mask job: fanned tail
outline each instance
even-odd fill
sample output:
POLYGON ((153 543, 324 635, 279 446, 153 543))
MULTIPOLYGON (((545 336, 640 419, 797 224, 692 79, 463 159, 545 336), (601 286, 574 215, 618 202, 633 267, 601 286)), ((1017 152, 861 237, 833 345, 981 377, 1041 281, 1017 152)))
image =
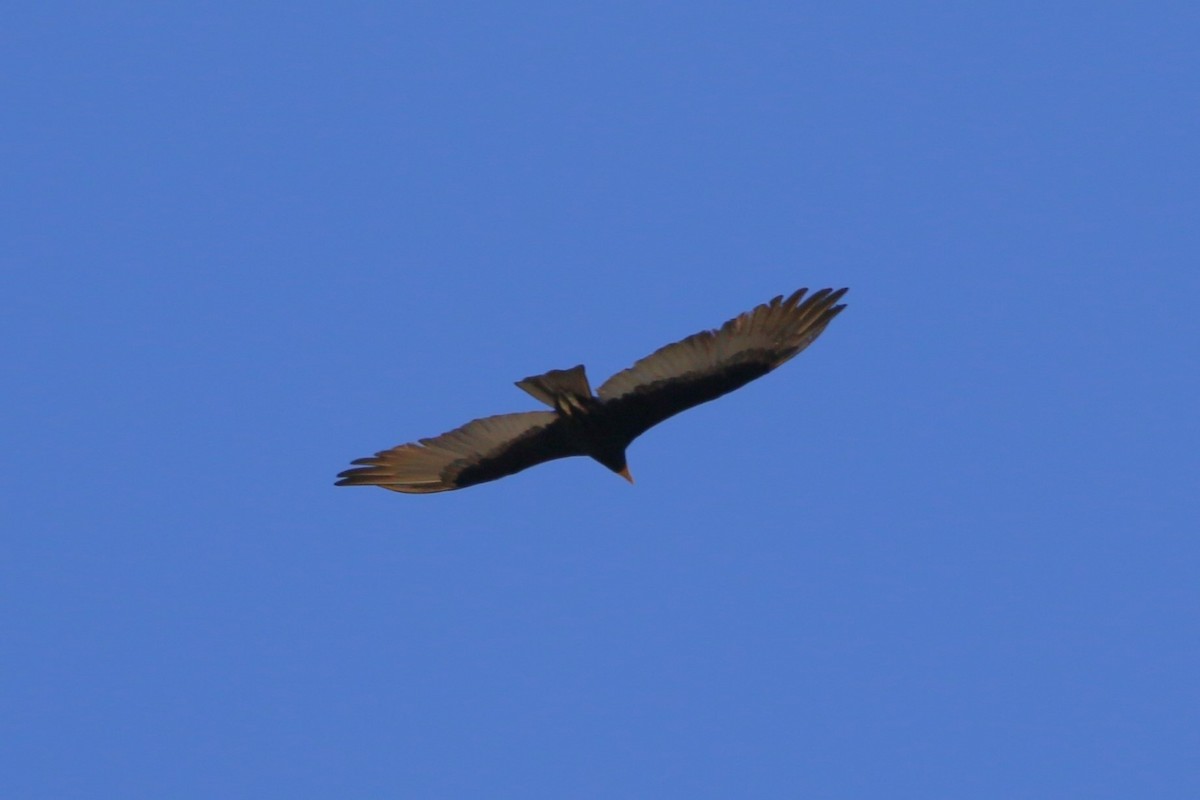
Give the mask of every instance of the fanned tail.
POLYGON ((566 370, 552 370, 540 375, 528 377, 515 384, 538 400, 553 408, 562 408, 564 404, 574 406, 580 405, 579 400, 593 397, 583 364, 566 370))

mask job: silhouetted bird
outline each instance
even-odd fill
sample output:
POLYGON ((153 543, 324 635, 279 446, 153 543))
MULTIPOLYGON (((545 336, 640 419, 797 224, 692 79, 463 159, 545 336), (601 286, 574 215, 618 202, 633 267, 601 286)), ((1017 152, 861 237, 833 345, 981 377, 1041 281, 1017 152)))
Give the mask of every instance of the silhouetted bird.
POLYGON ((698 333, 661 349, 608 379, 593 396, 583 365, 519 380, 516 385, 555 410, 507 414, 478 419, 443 435, 400 446, 351 462, 360 466, 341 472, 336 485, 373 485, 404 493, 430 493, 457 489, 501 478, 546 461, 572 456, 589 456, 632 482, 626 463, 625 449, 640 434, 669 417, 734 390, 778 367, 808 347, 845 306, 836 304, 848 289, 817 291, 804 300, 805 288, 784 299, 782 295, 725 323, 719 330, 698 333))

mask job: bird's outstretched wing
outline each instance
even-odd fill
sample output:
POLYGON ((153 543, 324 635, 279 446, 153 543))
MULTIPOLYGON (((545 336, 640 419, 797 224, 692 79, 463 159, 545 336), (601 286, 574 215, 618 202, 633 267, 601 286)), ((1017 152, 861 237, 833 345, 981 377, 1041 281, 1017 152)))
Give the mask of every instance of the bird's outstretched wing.
POLYGON ((398 492, 427 493, 447 491, 497 479, 549 460, 582 454, 566 438, 554 412, 540 411, 500 415, 478 419, 445 434, 398 446, 352 462, 359 466, 340 473, 337 485, 374 485, 398 492))
POLYGON ((814 341, 844 306, 836 304, 848 289, 821 289, 804 300, 805 288, 784 299, 782 295, 729 321, 717 330, 701 332, 662 348, 608 379, 596 392, 605 405, 606 417, 630 439, 677 413, 726 394, 763 375, 792 358, 814 341))

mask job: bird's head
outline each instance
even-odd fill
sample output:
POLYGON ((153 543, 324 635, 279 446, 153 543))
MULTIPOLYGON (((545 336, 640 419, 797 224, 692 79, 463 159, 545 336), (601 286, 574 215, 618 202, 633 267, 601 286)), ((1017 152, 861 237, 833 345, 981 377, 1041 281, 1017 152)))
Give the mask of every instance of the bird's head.
POLYGON ((606 467, 627 480, 632 484, 634 481, 629 471, 624 450, 618 452, 602 453, 594 456, 598 461, 606 467))

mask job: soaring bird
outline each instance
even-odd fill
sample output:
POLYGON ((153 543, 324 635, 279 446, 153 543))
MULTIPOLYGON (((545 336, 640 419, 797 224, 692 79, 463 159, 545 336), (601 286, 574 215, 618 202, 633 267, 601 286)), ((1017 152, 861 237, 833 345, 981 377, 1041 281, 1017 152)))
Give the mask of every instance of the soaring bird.
POLYGON ((570 456, 589 456, 632 483, 624 451, 637 436, 673 415, 726 394, 773 370, 808 347, 845 306, 837 304, 848 289, 815 291, 805 299, 807 289, 798 290, 785 299, 782 295, 726 322, 717 330, 703 331, 662 348, 609 378, 593 395, 583 366, 551 371, 516 382, 517 386, 554 410, 499 415, 479 419, 439 436, 401 445, 352 462, 357 467, 341 472, 336 485, 372 485, 403 493, 432 493, 458 489, 502 478, 541 463, 570 456))

